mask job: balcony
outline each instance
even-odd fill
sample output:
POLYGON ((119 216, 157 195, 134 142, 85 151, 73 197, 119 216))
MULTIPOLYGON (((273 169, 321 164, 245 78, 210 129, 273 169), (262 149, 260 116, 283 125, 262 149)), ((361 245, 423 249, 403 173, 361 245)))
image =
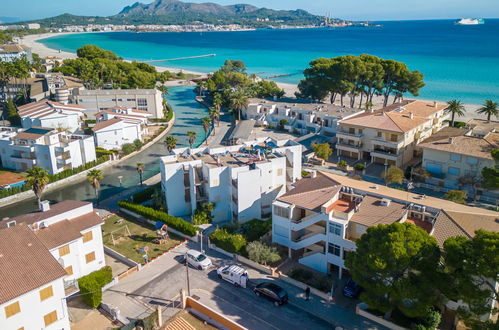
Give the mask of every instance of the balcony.
POLYGON ((379 137, 375 137, 371 139, 377 144, 381 146, 391 148, 398 149, 402 147, 403 143, 403 141, 402 140, 398 141, 393 141, 389 140, 379 137))
POLYGON ((63 146, 55 147, 55 152, 62 153, 71 151, 70 150, 70 149, 68 145, 63 146))
POLYGON ((390 151, 379 149, 374 149, 370 154, 371 156, 386 159, 396 161, 401 154, 399 151, 399 153, 395 153, 390 151))
POLYGON ((236 189, 238 188, 237 180, 233 179, 231 181, 233 187, 236 189))
POLYGON ((361 133, 352 133, 347 131, 339 130, 336 133, 337 138, 339 139, 343 137, 347 139, 352 139, 356 141, 360 141, 360 140, 363 136, 363 134, 361 133))
POLYGON ((11 155, 10 157, 12 162, 23 163, 29 165, 36 165, 36 158, 31 158, 21 155, 11 155))
POLYGON ((35 151, 35 147, 34 146, 19 144, 13 144, 12 147, 14 151, 25 152, 33 152, 35 151))
POLYGON ((362 146, 362 144, 360 143, 356 144, 352 144, 344 142, 339 142, 336 144, 336 148, 340 150, 343 150, 353 152, 359 152, 359 150, 362 146))
POLYGON ((63 159, 57 159, 57 164, 60 165, 67 165, 71 164, 71 158, 65 158, 67 159, 61 158, 63 159))
POLYGON ((327 216, 322 214, 323 213, 315 213, 302 218, 296 220, 292 220, 290 224, 290 229, 293 231, 297 231, 306 228, 319 222, 320 221, 327 221, 327 216))

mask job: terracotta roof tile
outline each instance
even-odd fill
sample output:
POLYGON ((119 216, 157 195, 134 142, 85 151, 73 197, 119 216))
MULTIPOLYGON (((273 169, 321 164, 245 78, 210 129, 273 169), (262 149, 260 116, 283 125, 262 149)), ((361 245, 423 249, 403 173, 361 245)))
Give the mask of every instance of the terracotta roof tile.
POLYGON ((0 304, 7 302, 19 296, 65 276, 66 272, 32 231, 25 225, 16 225, 16 226, 0 230, 0 304))
POLYGON ((91 129, 95 132, 110 126, 120 122, 123 120, 117 117, 114 117, 114 118, 104 121, 99 122, 95 124, 95 126, 91 129))
POLYGON ((442 151, 473 156, 485 159, 492 159, 491 153, 492 149, 499 148, 499 133, 490 133, 483 138, 478 137, 461 135, 459 136, 445 136, 426 139, 418 146, 425 148, 442 151))
POLYGON ((405 205, 393 201, 392 200, 388 206, 381 205, 381 198, 378 198, 370 196, 365 196, 359 205, 357 213, 356 211, 350 220, 350 221, 367 226, 375 226, 381 224, 390 224, 399 221, 406 212, 405 205))

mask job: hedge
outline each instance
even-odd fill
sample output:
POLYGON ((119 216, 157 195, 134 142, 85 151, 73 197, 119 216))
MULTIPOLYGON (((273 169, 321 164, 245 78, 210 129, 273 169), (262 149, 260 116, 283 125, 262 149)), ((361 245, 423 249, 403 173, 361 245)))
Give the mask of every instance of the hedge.
POLYGON ((140 204, 147 201, 151 199, 153 194, 157 189, 161 187, 161 182, 158 183, 153 185, 132 195, 133 201, 135 203, 140 204))
POLYGON ((118 204, 120 207, 131 211, 145 217, 146 218, 152 220, 160 221, 165 223, 172 228, 181 232, 191 237, 196 235, 196 227, 192 224, 180 218, 172 216, 164 212, 155 209, 150 207, 145 206, 131 202, 125 201, 119 201, 118 204))
POLYGON ((239 227, 233 226, 235 227, 227 227, 228 232, 233 234, 238 233, 243 235, 248 242, 252 242, 253 241, 258 240, 267 233, 272 230, 272 219, 264 220, 254 219, 243 224, 239 227))
POLYGON ((78 280, 78 284, 80 291, 81 296, 84 302, 90 307, 95 309, 99 306, 102 300, 102 287, 111 282, 113 278, 112 275, 112 270, 110 266, 106 266, 98 270, 93 272, 87 275, 82 277, 78 280))
POLYGON ((233 253, 240 254, 242 247, 246 246, 247 242, 244 236, 240 234, 233 234, 229 233, 226 228, 221 228, 214 231, 210 236, 210 241, 218 247, 228 252, 233 253))

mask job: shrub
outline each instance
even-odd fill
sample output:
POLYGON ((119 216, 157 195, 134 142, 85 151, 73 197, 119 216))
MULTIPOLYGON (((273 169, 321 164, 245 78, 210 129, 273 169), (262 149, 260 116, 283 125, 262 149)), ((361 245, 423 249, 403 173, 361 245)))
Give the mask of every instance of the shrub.
POLYGON ((109 156, 108 155, 104 155, 99 157, 98 157, 95 161, 89 162, 78 167, 71 169, 65 170, 56 174, 52 175, 48 175, 51 183, 59 180, 64 179, 73 175, 92 168, 109 160, 109 156))
POLYGON ((98 270, 93 272, 87 275, 82 277, 78 280, 78 284, 83 301, 90 307, 95 309, 99 306, 102 300, 102 287, 112 281, 112 270, 110 266, 106 266, 98 270))
POLYGON ((228 252, 233 253, 239 254, 241 250, 246 244, 247 242, 243 235, 239 234, 232 234, 228 232, 225 228, 215 230, 210 236, 211 243, 214 243, 218 247, 228 252))
POLYGON ((143 144, 141 140, 139 139, 135 139, 133 142, 133 144, 135 148, 136 151, 138 151, 142 148, 143 144))
POLYGON ((289 273, 289 277, 290 277, 296 280, 304 282, 309 280, 313 277, 313 273, 310 271, 305 269, 297 268, 298 269, 294 269, 289 273))
POLYGON ((245 223, 241 226, 241 234, 243 234, 247 241, 251 242, 260 239, 263 235, 272 230, 272 220, 270 219, 264 221, 257 219, 252 220, 245 223))
POLYGON ((140 204, 152 199, 152 196, 157 189, 161 189, 161 182, 146 188, 132 195, 132 199, 134 203, 140 204))
POLYGON ((280 256, 278 253, 277 248, 266 245, 259 241, 250 242, 246 247, 249 259, 261 264, 267 265, 267 263, 275 262, 279 260, 280 256))
POLYGON ((466 191, 458 190, 450 190, 449 192, 445 194, 444 198, 451 201, 456 202, 454 203, 466 204, 467 194, 467 192, 466 191))
POLYGON ((181 232, 191 237, 196 235, 196 227, 190 223, 180 218, 175 217, 163 212, 150 207, 145 206, 126 201, 119 201, 118 205, 123 208, 131 211, 151 220, 161 221, 165 223, 172 228, 181 232))
POLYGON ((338 166, 342 168, 346 168, 348 165, 346 161, 345 160, 341 160, 338 164, 338 166))
POLYGON ((127 143, 122 145, 122 150, 125 155, 127 155, 135 151, 135 147, 134 145, 130 143, 127 143))
POLYGON ((355 169, 355 170, 360 172, 364 170, 366 166, 364 165, 366 164, 361 163, 357 163, 357 165, 356 163, 354 167, 355 169))
POLYGON ((96 120, 94 119, 86 119, 84 122, 87 124, 96 124, 96 120))

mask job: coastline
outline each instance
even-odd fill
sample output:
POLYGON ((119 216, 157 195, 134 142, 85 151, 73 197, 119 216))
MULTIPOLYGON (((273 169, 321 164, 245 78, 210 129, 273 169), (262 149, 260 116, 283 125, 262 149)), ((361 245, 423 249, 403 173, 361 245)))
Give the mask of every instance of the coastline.
MULTIPOLYGON (((36 34, 24 36, 21 40, 21 43, 31 48, 33 53, 38 53, 41 57, 54 56, 64 59, 71 59, 77 57, 75 53, 52 49, 39 42, 39 40, 51 37, 64 35, 88 33, 89 32, 59 32, 55 33, 36 34)), ((486 119, 486 116, 477 114, 476 110, 483 106, 476 104, 463 104, 465 108, 465 116, 456 118, 457 121, 467 121, 473 118, 486 119)), ((157 70, 158 72, 169 71, 173 73, 183 72, 189 74, 199 75, 202 77, 206 77, 208 73, 181 69, 172 67, 166 67, 153 65, 157 70)), ((296 84, 277 82, 276 80, 277 85, 285 91, 285 96, 290 97, 294 97, 294 93, 299 90, 296 84)), ((383 101, 382 96, 375 96, 373 99, 374 108, 380 108, 383 101)), ((165 85, 170 87, 184 85, 179 81, 168 81, 165 85)), ((348 104, 350 99, 346 96, 344 99, 344 104, 348 104)), ((339 100, 336 100, 335 104, 339 105, 339 100)), ((418 99, 425 100, 416 97, 413 99, 418 99)), ((95 34, 100 32, 91 32, 95 34)))

